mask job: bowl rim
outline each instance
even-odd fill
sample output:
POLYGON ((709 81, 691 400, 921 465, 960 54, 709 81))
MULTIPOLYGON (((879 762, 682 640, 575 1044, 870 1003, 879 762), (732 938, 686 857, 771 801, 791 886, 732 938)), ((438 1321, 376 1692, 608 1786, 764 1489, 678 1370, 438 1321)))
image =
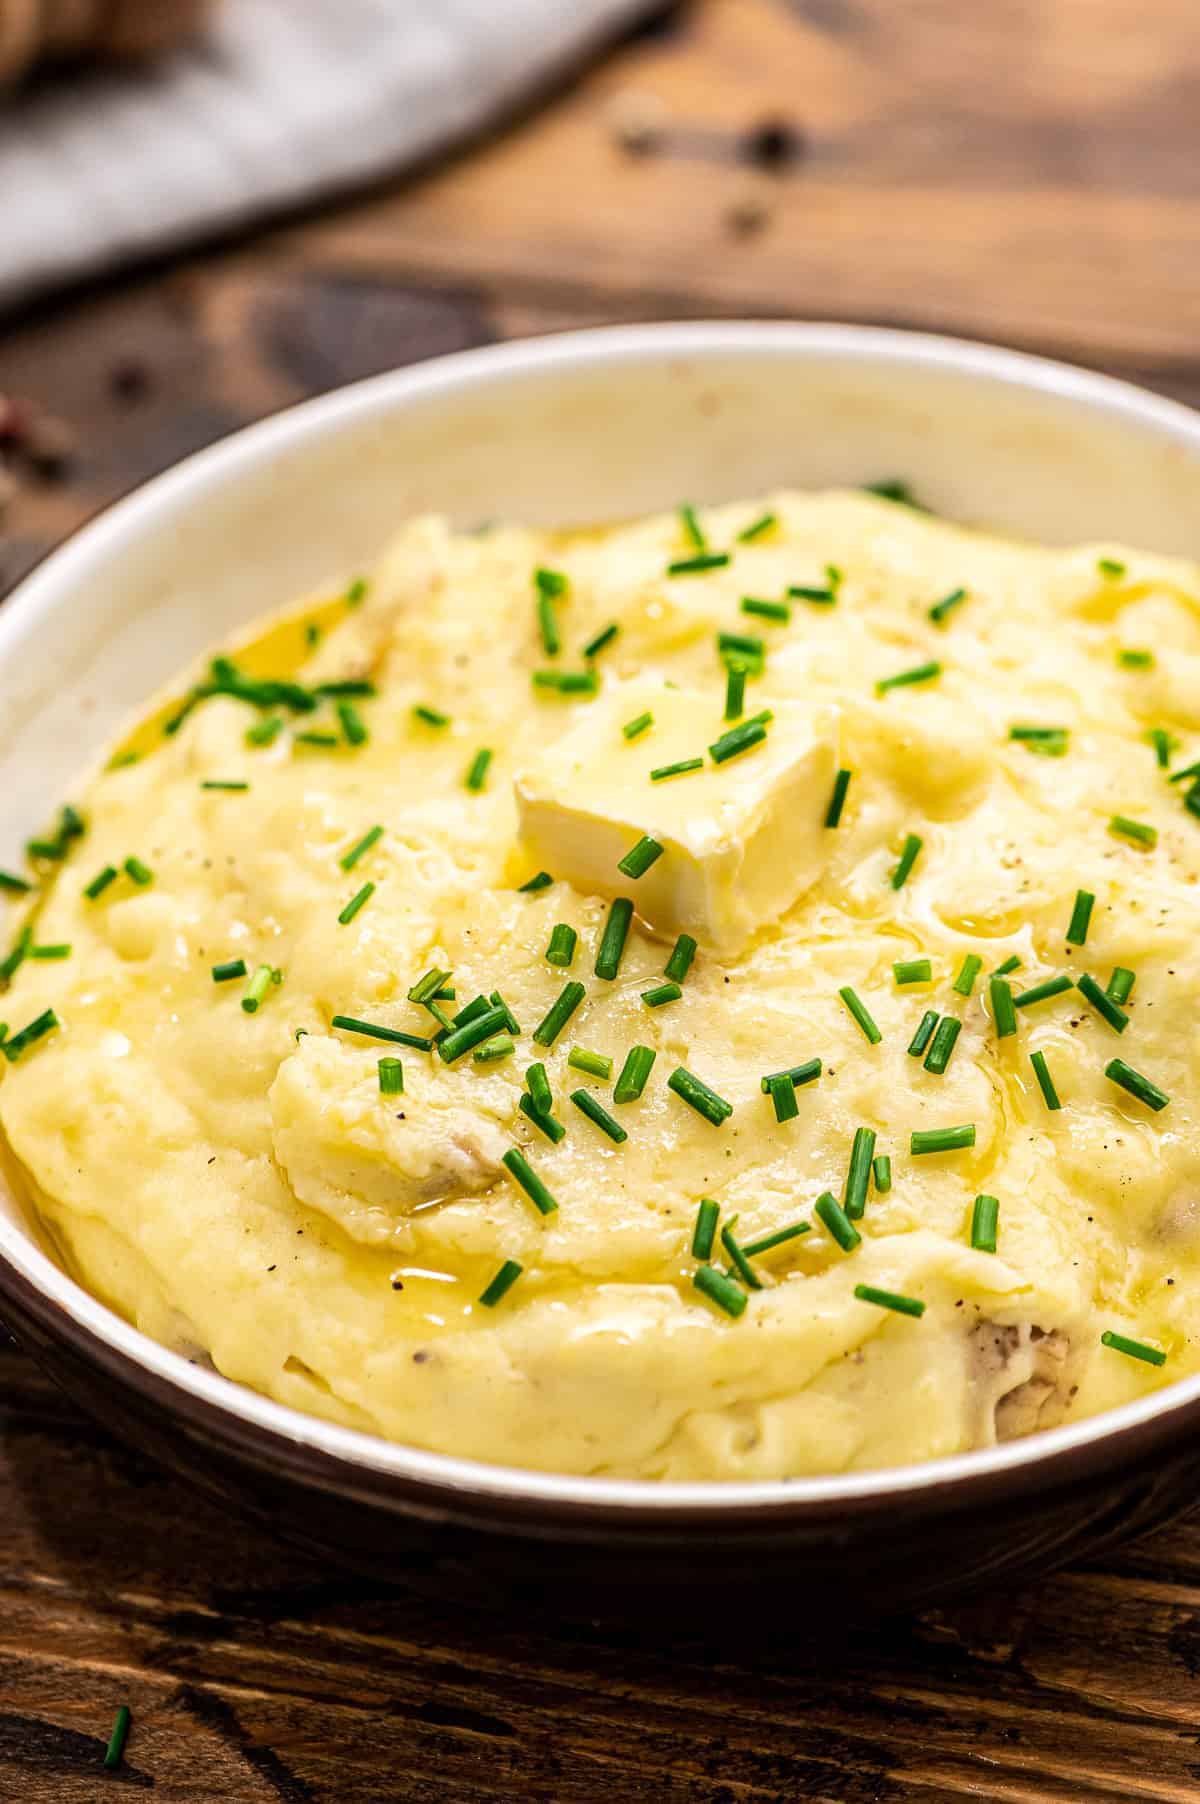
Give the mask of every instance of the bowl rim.
MULTIPOLYGON (((1177 1417, 1200 1419, 1200 1373, 1095 1416, 1013 1442, 902 1466, 814 1477, 728 1481, 668 1481, 571 1475, 494 1464, 396 1443, 303 1413, 190 1361, 144 1335, 69 1277, 17 1224, 0 1217, 0 1294, 53 1340, 65 1341, 92 1365, 175 1409, 260 1463, 273 1451, 291 1475, 348 1489, 363 1484, 376 1496, 393 1486, 433 1508, 466 1498, 566 1522, 620 1524, 636 1517, 698 1527, 736 1512, 746 1522, 833 1514, 904 1502, 961 1501, 983 1489, 1024 1490, 1069 1480, 1100 1465, 1114 1465, 1184 1427, 1177 1417)), ((944 372, 1077 403, 1200 453, 1200 413, 1119 379, 1005 347, 900 329, 820 322, 704 320, 590 328, 485 346, 389 371, 294 405, 215 442, 137 487, 89 520, 28 573, 0 609, 0 662, 26 631, 65 601, 86 569, 144 533, 157 513, 235 480, 239 472, 285 446, 292 453, 336 426, 467 388, 604 364, 714 357, 838 358, 944 372)))

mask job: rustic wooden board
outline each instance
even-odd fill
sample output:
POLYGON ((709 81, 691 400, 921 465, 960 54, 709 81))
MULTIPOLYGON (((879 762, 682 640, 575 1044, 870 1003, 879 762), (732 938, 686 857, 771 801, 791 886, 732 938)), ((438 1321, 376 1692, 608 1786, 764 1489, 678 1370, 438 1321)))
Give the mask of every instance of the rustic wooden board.
MULTIPOLYGON (((0 392, 26 395, 75 426, 78 446, 64 481, 25 481, 0 540, 0 586, 105 502, 194 448, 289 401, 395 364, 515 334, 614 320, 738 313, 861 318, 988 336, 1100 365, 1192 400, 1200 397, 1200 274, 1194 145, 1200 37, 1191 0, 919 0, 708 0, 668 11, 556 102, 437 171, 265 234, 34 309, 0 335, 0 392), (804 155, 774 174, 746 160, 746 128, 776 117, 802 129, 804 155), (658 155, 630 156, 614 135, 634 96, 661 102, 665 136, 658 155)), ((93 1804, 112 1783, 174 1803, 465 1804, 510 1798, 568 1804, 744 1804, 805 1798, 838 1804, 1200 1799, 1200 1526, 1186 1526, 1012 1596, 889 1624, 856 1627, 809 1621, 800 1598, 791 1635, 760 1627, 753 1600, 710 1642, 575 1628, 432 1607, 380 1575, 376 1585, 337 1576, 191 1497, 82 1419, 15 1350, 0 1351, 0 1804, 93 1804), (110 1781, 99 1769, 112 1714, 124 1699, 136 1712, 124 1772, 110 1781)))

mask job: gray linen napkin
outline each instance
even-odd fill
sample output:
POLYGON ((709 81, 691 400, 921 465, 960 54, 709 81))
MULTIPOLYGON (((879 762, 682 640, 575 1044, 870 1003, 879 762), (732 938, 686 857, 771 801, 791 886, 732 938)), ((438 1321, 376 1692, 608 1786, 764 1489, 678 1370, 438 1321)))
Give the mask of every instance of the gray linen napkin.
POLYGON ((649 0, 225 0, 209 37, 153 68, 103 70, 6 98, 0 118, 0 306, 12 306, 56 285, 249 222, 406 166, 461 140, 553 81, 651 8, 649 0))

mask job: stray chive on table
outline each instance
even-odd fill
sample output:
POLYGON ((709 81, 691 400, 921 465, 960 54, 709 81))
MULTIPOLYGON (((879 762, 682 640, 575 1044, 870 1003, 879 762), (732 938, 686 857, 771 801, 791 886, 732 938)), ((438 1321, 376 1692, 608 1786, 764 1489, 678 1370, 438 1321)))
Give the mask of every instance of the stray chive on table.
MULTIPOLYGON (((1101 367, 1189 401, 1200 400, 1200 235, 1197 231, 1196 118, 1200 55, 1193 0, 921 0, 703 0, 665 12, 554 101, 440 167, 262 232, 88 288, 0 324, 0 394, 28 400, 0 550, 4 586, 103 503, 210 440, 291 401, 391 366, 509 336, 610 321, 725 314, 857 319, 987 337, 1101 367)), ((225 1516, 92 1426, 11 1345, 0 1348, 0 1802, 95 1804, 112 1785, 174 1804, 506 1804, 757 1804, 802 1798, 839 1804, 1200 1800, 1200 1526, 1184 1524, 1016 1593, 848 1632, 833 1646, 798 1597, 791 1631, 757 1625, 754 1596, 720 1639, 557 1627, 551 1617, 430 1608, 388 1572, 369 1583, 325 1569, 225 1516), (122 1768, 102 1770, 108 1736, 123 1702, 134 1712, 122 1768)))

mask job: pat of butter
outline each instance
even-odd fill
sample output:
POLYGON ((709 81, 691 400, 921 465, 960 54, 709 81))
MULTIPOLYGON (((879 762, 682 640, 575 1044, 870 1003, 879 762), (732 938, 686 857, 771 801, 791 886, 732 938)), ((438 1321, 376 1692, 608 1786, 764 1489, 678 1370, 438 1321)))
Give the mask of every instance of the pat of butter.
POLYGON ((825 818, 837 764, 837 710, 756 696, 746 714, 773 709, 765 741, 724 763, 714 764, 708 749, 728 728, 718 693, 683 690, 647 680, 620 685, 586 708, 579 722, 515 777, 521 834, 532 857, 557 877, 588 893, 630 896, 643 920, 662 933, 689 932, 720 951, 734 952, 761 927, 775 922, 820 876, 827 858, 825 818), (636 881, 623 875, 617 864, 643 834, 661 843, 665 853, 636 881), (650 770, 702 754, 703 769, 654 783, 650 770), (645 711, 653 713, 654 726, 631 742, 621 727, 645 711))

